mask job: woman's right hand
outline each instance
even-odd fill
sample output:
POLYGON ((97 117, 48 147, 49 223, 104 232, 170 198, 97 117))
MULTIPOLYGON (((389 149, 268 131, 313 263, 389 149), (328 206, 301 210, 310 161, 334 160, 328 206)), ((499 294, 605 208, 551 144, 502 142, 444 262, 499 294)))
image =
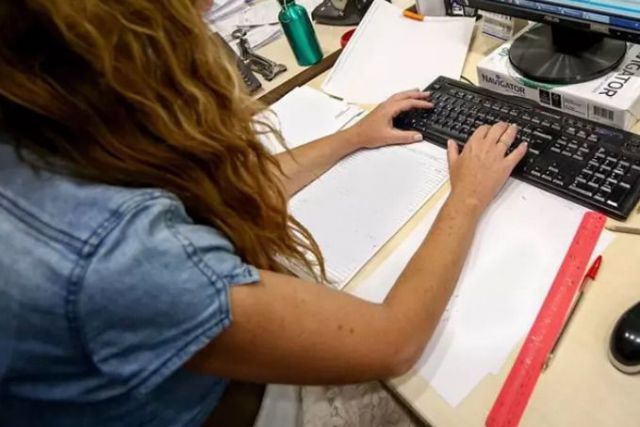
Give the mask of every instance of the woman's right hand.
POLYGON ((478 214, 484 211, 505 183, 513 170, 526 154, 527 150, 527 144, 520 144, 511 154, 505 155, 508 149, 514 141, 518 130, 516 126, 501 122, 491 127, 487 125, 479 127, 465 145, 461 154, 456 142, 451 140, 448 143, 448 156, 452 198, 478 209, 478 214))

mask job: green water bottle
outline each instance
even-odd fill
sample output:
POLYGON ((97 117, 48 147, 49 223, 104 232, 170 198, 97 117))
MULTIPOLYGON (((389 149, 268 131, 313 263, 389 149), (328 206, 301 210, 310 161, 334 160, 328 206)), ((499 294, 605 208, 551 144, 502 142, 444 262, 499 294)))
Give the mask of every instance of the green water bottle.
POLYGON ((302 6, 295 3, 295 0, 278 0, 282 8, 278 17, 280 23, 292 49, 299 65, 304 66, 312 65, 317 63, 322 59, 323 55, 307 10, 302 6))

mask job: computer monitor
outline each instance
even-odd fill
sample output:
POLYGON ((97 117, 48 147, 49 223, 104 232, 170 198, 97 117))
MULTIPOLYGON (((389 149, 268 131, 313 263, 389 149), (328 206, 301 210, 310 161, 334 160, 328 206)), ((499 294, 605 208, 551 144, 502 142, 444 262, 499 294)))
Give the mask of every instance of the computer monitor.
POLYGON ((626 53, 626 42, 640 43, 640 0, 547 0, 543 1, 523 0, 466 0, 469 6, 488 11, 544 23, 526 32, 515 41, 510 50, 510 60, 515 69, 524 76, 533 80, 547 83, 566 84, 578 83, 598 78, 616 68, 624 58, 626 53))

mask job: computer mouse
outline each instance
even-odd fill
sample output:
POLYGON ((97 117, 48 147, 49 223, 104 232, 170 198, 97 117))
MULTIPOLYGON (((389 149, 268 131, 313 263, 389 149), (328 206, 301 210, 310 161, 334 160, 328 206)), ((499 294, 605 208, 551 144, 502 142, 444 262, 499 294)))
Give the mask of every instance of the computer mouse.
POLYGON ((626 311, 617 322, 611 334, 609 349, 609 358, 612 364, 620 371, 629 374, 635 374, 640 373, 640 301, 626 311))

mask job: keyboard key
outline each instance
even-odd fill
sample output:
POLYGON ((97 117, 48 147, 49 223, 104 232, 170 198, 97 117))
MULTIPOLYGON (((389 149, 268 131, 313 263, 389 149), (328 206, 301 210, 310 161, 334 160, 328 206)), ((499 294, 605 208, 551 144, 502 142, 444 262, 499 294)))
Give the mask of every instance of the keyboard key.
POLYGON ((592 189, 597 190, 600 188, 600 185, 597 183, 593 181, 591 181, 587 183, 587 186, 591 187, 592 189))
POLYGON ((574 184, 580 186, 586 186, 588 180, 580 176, 575 179, 574 184))
POLYGON ((553 140, 553 136, 548 134, 543 131, 539 130, 535 130, 532 135, 535 136, 539 137, 548 141, 549 141, 553 140))
POLYGON ((623 200, 629 189, 623 186, 619 185, 614 187, 610 194, 606 203, 614 207, 619 207, 623 200))
POLYGON ((575 192, 587 197, 591 197, 593 196, 593 192, 590 190, 579 188, 574 186, 570 186, 569 189, 575 192))

